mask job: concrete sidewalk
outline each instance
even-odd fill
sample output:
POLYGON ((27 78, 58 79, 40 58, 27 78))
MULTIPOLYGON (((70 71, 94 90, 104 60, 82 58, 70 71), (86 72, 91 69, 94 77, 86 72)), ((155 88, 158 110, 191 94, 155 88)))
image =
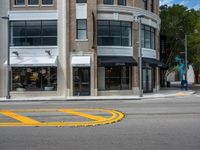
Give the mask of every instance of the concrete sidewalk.
POLYGON ((191 95, 195 93, 195 91, 191 90, 186 91, 179 88, 162 88, 159 92, 153 93, 145 93, 142 98, 137 95, 117 96, 118 95, 108 96, 78 96, 68 97, 60 96, 42 97, 37 97, 19 98, 12 98, 8 100, 4 97, 2 97, 0 98, 0 102, 13 102, 22 101, 20 102, 27 101, 78 101, 85 100, 83 101, 98 100, 134 100, 147 99, 160 98, 175 97, 186 96, 191 95))

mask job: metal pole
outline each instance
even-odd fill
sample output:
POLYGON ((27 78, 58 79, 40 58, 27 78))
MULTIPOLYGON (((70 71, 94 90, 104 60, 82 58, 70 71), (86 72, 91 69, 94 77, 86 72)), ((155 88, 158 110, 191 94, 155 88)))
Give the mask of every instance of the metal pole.
POLYGON ((138 17, 139 21, 139 30, 138 28, 139 32, 138 30, 139 34, 139 96, 142 97, 143 97, 142 81, 142 51, 141 36, 141 17, 138 17))
POLYGON ((188 69, 187 62, 187 34, 185 34, 185 79, 187 82, 187 67, 188 69))
POLYGON ((7 44, 7 71, 8 75, 7 80, 7 92, 6 99, 10 99, 11 98, 10 93, 11 78, 11 74, 10 59, 10 24, 9 17, 3 17, 1 18, 7 20, 7 33, 8 31, 7 37, 7 41, 8 39, 7 44))

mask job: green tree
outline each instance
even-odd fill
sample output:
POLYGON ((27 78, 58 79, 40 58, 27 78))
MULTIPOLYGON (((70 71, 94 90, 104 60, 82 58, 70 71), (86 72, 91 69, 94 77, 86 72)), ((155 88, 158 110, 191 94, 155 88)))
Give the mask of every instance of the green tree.
POLYGON ((194 32, 196 29, 200 18, 199 17, 199 12, 193 9, 188 9, 187 7, 180 5, 166 6, 166 5, 160 7, 161 13, 160 12, 161 22, 161 35, 164 35, 166 38, 166 52, 167 56, 165 57, 167 58, 165 63, 169 66, 169 69, 165 72, 170 72, 176 65, 175 58, 176 56, 181 54, 181 52, 184 52, 184 40, 185 34, 187 34, 190 42, 188 43, 189 50, 188 48, 189 62, 194 64, 194 60, 195 62, 197 60, 190 57, 190 51, 191 51, 195 52, 196 46, 195 48, 193 44, 199 45, 198 44, 199 38, 197 38, 195 33, 194 32), (194 35, 196 40, 190 40, 194 38, 194 35))
POLYGON ((194 68, 196 81, 198 83, 200 83, 200 76, 199 78, 200 70, 200 11, 197 12, 199 17, 198 18, 198 19, 197 23, 195 27, 194 34, 193 32, 190 36, 189 34, 188 42, 189 56, 189 60, 192 64, 194 68))

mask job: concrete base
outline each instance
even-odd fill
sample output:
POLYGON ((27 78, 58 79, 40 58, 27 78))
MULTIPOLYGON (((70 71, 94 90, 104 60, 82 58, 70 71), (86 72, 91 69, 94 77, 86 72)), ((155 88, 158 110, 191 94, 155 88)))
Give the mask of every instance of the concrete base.
POLYGON ((57 96, 57 91, 41 91, 43 92, 39 91, 26 91, 20 90, 22 91, 18 91, 14 92, 14 91, 9 94, 11 94, 11 98, 23 98, 38 97, 46 97, 53 96, 57 96))
POLYGON ((134 95, 139 95, 139 88, 138 87, 134 87, 132 88, 133 94, 134 95))
POLYGON ((128 95, 133 95, 133 91, 131 90, 111 90, 107 91, 98 91, 98 96, 113 96, 128 95))

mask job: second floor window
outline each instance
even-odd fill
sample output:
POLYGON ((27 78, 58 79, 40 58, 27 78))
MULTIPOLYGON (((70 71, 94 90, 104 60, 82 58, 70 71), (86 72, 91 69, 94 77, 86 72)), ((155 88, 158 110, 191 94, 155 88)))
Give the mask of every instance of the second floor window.
POLYGON ((148 2, 147 1, 149 0, 143 0, 144 4, 144 9, 147 10, 148 10, 148 2))
POLYGON ((113 21, 103 20, 99 20, 97 23, 97 42, 98 46, 131 46, 132 44, 132 39, 131 22, 121 21, 113 21))
POLYGON ((104 4, 113 5, 113 0, 104 0, 103 2, 104 4))
POLYGON ((11 29, 10 33, 11 41, 11 45, 14 46, 46 46, 57 45, 57 21, 55 20, 46 20, 44 21, 38 20, 34 21, 13 21, 9 24, 11 24, 10 30, 11 29))
POLYGON ((151 0, 151 5, 150 3, 151 11, 152 12, 154 12, 154 0, 151 0))
POLYGON ((142 31, 141 36, 142 42, 141 40, 142 44, 142 48, 154 49, 155 51, 155 29, 151 27, 146 25, 142 25, 142 31))
POLYGON ((39 4, 38 0, 28 0, 28 5, 39 5, 39 4))
POLYGON ((15 0, 15 3, 13 4, 18 5, 25 5, 25 0, 15 0))
POLYGON ((87 39, 87 19, 77 19, 77 29, 76 38, 79 39, 87 39))
POLYGON ((126 6, 126 0, 118 0, 118 5, 121 5, 126 6))
POLYGON ((42 5, 53 5, 53 0, 42 0, 42 5))
POLYGON ((87 0, 76 0, 76 3, 87 3, 87 0))

